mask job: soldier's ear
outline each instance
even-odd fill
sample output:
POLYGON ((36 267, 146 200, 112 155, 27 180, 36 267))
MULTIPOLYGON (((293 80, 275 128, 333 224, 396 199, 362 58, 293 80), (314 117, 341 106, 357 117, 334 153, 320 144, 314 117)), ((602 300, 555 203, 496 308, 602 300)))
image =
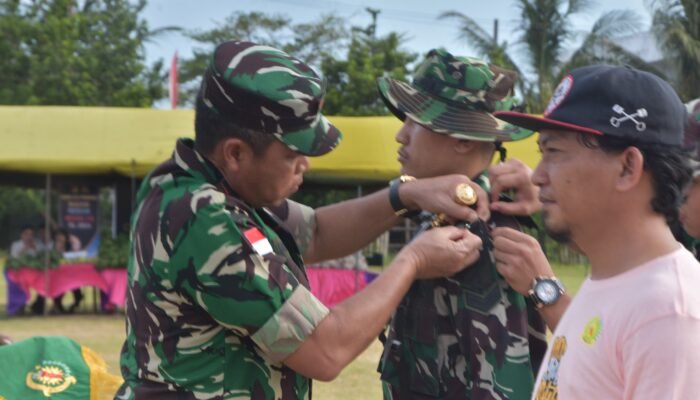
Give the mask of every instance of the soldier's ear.
POLYGON ((462 155, 471 153, 478 145, 478 143, 474 141, 458 139, 456 143, 454 148, 457 153, 462 155))
POLYGON ((221 141, 219 148, 220 152, 219 156, 223 162, 223 169, 227 170, 221 172, 238 172, 243 164, 244 165, 249 161, 252 156, 252 150, 249 145, 238 138, 227 138, 221 141))

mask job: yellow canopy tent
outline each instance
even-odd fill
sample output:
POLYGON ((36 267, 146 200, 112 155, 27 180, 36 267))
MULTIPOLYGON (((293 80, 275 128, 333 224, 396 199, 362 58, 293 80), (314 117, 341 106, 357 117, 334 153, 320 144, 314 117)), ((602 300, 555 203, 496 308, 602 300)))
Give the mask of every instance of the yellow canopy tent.
MULTIPOLYGON (((192 137, 194 133, 194 114, 192 110, 173 110, 79 107, 2 106, 0 112, 0 171, 36 174, 65 174, 96 175, 117 174, 129 177, 142 178, 155 166, 170 156, 176 139, 180 137, 192 137)), ((327 183, 374 183, 385 182, 399 174, 399 165, 396 159, 397 144, 393 136, 402 123, 393 116, 380 117, 329 117, 345 135, 338 149, 322 157, 311 159, 311 168, 307 175, 307 181, 327 183)), ((509 156, 519 158, 534 168, 538 158, 534 137, 521 142, 508 144, 509 156)))
MULTIPOLYGON (((130 190, 117 190, 117 227, 128 221, 136 188, 135 180, 145 176, 150 170, 170 156, 177 138, 194 136, 194 110, 170 110, 82 107, 0 106, 0 182, 40 186, 43 182, 47 192, 51 192, 53 184, 65 184, 65 180, 77 177, 91 181, 102 180, 124 186, 126 181, 130 183, 130 190)), ((393 138, 402 123, 392 116, 380 117, 329 117, 344 134, 344 139, 336 150, 324 156, 311 159, 311 167, 306 176, 306 182, 332 184, 357 184, 359 196, 362 192, 362 185, 385 185, 387 181, 400 174, 397 156, 398 145, 393 138)), ((506 145, 510 157, 517 157, 533 168, 538 159, 534 137, 524 141, 506 145)), ((50 196, 46 196, 45 221, 50 214, 50 196)), ((48 238, 49 229, 47 224, 45 230, 48 238)))

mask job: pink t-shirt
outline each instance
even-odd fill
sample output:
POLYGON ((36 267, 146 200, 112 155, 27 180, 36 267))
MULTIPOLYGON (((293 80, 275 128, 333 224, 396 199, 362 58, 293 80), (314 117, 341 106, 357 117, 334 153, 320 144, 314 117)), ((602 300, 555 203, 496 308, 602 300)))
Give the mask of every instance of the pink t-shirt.
POLYGON ((652 400, 700 399, 700 266, 691 253, 682 248, 614 277, 602 280, 585 280, 554 332, 545 359, 540 369, 532 399, 537 400, 633 400, 647 399, 652 400))

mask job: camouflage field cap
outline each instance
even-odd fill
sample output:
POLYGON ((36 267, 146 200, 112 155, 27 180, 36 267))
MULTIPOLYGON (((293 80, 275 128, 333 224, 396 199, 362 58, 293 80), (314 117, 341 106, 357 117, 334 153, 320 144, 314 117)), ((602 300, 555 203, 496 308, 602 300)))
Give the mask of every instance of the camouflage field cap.
POLYGON ((443 49, 435 49, 430 51, 415 73, 412 84, 386 77, 378 78, 378 87, 383 100, 392 113, 403 121, 406 116, 435 132, 449 135, 456 138, 483 141, 513 141, 523 139, 531 135, 532 131, 511 125, 492 116, 491 112, 511 110, 514 106, 513 89, 517 76, 515 72, 497 67, 475 58, 465 57, 456 57, 443 49))
POLYGON ((295 152, 310 156, 322 155, 334 149, 342 138, 341 132, 321 114, 324 92, 323 82, 305 63, 276 48, 243 41, 227 41, 217 46, 202 82, 200 95, 207 106, 241 126, 260 132, 273 135, 295 152))

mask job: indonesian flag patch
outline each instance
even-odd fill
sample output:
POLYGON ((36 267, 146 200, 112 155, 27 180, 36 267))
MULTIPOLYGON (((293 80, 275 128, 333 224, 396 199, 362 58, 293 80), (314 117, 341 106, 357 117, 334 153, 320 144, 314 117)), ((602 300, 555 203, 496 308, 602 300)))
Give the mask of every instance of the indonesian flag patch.
POLYGON ((268 240, 259 229, 254 227, 247 230, 242 234, 248 243, 256 253, 262 256, 273 252, 272 246, 268 240))

